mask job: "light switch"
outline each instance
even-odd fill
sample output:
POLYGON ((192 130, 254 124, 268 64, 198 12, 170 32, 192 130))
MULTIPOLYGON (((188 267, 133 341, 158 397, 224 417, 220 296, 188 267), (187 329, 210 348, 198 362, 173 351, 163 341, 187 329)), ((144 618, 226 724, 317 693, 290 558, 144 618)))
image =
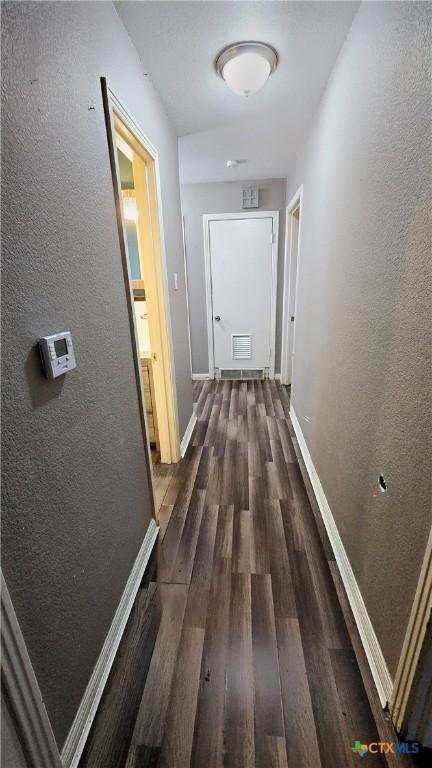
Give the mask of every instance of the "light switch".
POLYGON ((177 290, 178 290, 178 273, 175 272, 174 275, 174 289, 177 290))

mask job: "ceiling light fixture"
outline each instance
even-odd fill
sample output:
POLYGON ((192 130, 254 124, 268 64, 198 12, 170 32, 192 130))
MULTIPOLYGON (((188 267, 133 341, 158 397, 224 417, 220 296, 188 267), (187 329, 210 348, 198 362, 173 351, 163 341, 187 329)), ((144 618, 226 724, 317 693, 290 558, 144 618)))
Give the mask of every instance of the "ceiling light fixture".
POLYGON ((230 89, 241 96, 248 97, 261 89, 277 66, 278 60, 278 54, 274 48, 262 42, 246 41, 228 46, 219 53, 215 63, 215 68, 217 72, 224 80, 230 89))

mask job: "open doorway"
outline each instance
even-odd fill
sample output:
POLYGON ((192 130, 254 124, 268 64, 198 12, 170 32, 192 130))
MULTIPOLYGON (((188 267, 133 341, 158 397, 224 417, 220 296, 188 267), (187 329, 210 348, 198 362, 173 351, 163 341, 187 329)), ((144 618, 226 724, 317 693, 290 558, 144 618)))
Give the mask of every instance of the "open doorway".
POLYGON ((143 161, 124 137, 123 127, 119 120, 115 118, 115 136, 125 230, 135 317, 135 322, 140 360, 147 425, 147 435, 151 451, 152 465, 158 464, 161 458, 158 418, 158 408, 156 397, 154 374, 154 363, 158 361, 150 338, 149 315, 147 304, 148 290, 146 295, 146 284, 144 268, 143 237, 140 227, 146 228, 147 210, 147 199, 139 195, 139 166, 143 161))
POLYGON ((286 214, 286 231, 284 277, 283 316, 282 350, 281 369, 281 382, 286 385, 291 385, 293 389, 294 371, 296 315, 300 250, 302 201, 303 187, 300 187, 287 207, 286 214))
POLYGON ((157 153, 135 122, 109 90, 103 78, 102 84, 119 232, 125 283, 133 342, 134 359, 142 420, 148 451, 149 474, 153 484, 153 466, 178 462, 180 451, 170 321, 168 307, 158 176, 158 164, 157 153))

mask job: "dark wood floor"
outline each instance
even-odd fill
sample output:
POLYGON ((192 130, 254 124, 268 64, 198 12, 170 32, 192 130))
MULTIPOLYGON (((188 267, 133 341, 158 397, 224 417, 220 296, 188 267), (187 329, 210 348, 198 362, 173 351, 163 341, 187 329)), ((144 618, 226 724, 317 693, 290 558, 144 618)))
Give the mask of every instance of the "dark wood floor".
MULTIPOLYGON (((351 749, 353 743, 396 739, 387 716, 382 712, 334 560, 311 492, 304 479, 288 417, 290 391, 275 382, 207 382, 194 385, 198 421, 187 455, 174 470, 160 471, 159 480, 161 534, 158 549, 138 595, 80 765, 84 768, 187 768, 346 768, 357 765, 360 759, 351 749)), ((412 766, 410 757, 367 755, 367 766, 412 766)))

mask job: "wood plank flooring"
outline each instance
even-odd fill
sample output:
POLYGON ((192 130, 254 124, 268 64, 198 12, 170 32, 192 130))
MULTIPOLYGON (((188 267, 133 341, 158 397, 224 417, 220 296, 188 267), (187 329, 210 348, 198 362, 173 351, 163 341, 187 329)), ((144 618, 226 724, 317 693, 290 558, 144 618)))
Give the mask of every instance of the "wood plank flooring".
MULTIPOLYGON (((355 739, 365 743, 396 738, 380 707, 319 514, 297 458, 298 449, 289 424, 289 390, 274 381, 238 382, 211 382, 194 384, 197 424, 186 456, 176 468, 159 472, 157 489, 161 532, 157 550, 141 587, 80 763, 83 768, 290 768, 348 768, 359 763, 351 748, 355 739)), ((369 754, 366 759, 371 767, 395 765, 384 756, 369 754)), ((413 765, 409 757, 400 757, 396 765, 406 768, 413 765)))

